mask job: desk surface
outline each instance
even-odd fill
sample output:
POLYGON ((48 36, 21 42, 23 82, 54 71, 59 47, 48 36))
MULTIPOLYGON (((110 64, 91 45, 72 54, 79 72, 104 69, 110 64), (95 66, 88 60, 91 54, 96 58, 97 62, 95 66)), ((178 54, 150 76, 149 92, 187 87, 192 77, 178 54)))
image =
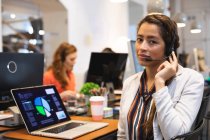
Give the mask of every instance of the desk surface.
MULTIPOLYGON (((90 133, 84 135, 77 138, 75 139, 77 140, 94 139, 99 137, 104 136, 108 134, 113 133, 117 131, 117 128, 118 120, 104 119, 100 122, 106 122, 110 124, 108 126, 103 128, 90 133)), ((35 139, 44 140, 52 140, 52 138, 36 136, 30 135, 28 134, 26 129, 25 128, 23 129, 17 130, 3 134, 3 137, 15 139, 23 139, 23 138, 27 140, 35 139)), ((74 120, 91 121, 92 121, 92 118, 90 117, 86 117, 72 116, 71 119, 74 120)))
POLYGON ((0 133, 5 131, 14 130, 13 128, 9 127, 0 126, 0 133))

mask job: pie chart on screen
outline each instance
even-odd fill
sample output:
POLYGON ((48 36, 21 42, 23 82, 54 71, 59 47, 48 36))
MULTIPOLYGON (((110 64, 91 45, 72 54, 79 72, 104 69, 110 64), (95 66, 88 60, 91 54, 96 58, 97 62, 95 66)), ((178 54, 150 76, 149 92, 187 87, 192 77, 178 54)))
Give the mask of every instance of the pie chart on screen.
POLYGON ((50 110, 51 110, 49 105, 47 101, 43 98, 41 97, 37 97, 37 99, 36 97, 34 101, 36 109, 39 113, 40 114, 47 117, 51 116, 50 110))

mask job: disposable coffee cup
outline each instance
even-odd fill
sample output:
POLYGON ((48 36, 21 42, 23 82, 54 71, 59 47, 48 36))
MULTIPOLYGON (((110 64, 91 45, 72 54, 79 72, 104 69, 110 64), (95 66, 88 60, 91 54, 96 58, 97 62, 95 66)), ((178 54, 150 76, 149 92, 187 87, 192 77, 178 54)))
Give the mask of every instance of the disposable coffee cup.
POLYGON ((102 96, 93 96, 89 99, 90 101, 91 107, 91 111, 92 119, 96 121, 102 120, 103 118, 103 112, 104 102, 105 98, 102 96))

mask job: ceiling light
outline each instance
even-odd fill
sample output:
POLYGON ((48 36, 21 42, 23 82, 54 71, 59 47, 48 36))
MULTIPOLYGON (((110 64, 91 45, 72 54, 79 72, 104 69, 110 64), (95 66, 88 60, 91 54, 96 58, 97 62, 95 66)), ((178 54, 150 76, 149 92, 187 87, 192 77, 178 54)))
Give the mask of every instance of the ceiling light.
POLYGON ((182 22, 177 22, 178 29, 179 28, 181 28, 186 26, 186 24, 182 22))
POLYGON ((110 2, 117 3, 121 3, 129 1, 127 0, 110 0, 110 2))
POLYGON ((43 30, 39 30, 39 35, 44 35, 45 33, 45 31, 43 30))
POLYGON ((191 29, 190 32, 193 33, 201 33, 201 29, 191 29))
POLYGON ((162 0, 148 0, 147 9, 148 14, 153 13, 162 13, 163 15, 164 11, 164 1, 162 0))
POLYGON ((12 13, 11 12, 10 17, 11 19, 15 19, 16 17, 16 15, 12 13))
POLYGON ((177 24, 178 28, 181 28, 186 26, 186 23, 185 23, 187 20, 187 16, 186 15, 182 13, 178 13, 178 15, 177 13, 174 19, 177 24))
POLYGON ((190 32, 193 33, 201 33, 201 27, 202 29, 201 25, 202 24, 200 24, 194 20, 194 22, 193 20, 191 24, 191 28, 190 32))

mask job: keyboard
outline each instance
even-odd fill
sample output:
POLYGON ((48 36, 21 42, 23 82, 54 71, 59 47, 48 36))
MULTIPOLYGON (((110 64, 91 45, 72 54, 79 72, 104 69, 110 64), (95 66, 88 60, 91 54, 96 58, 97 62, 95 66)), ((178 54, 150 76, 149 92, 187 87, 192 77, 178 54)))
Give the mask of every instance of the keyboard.
POLYGON ((49 129, 42 132, 53 133, 57 134, 65 131, 79 126, 84 125, 84 123, 73 122, 63 125, 50 129, 49 129))
POLYGON ((0 120, 9 119, 13 117, 13 114, 0 114, 0 120))

